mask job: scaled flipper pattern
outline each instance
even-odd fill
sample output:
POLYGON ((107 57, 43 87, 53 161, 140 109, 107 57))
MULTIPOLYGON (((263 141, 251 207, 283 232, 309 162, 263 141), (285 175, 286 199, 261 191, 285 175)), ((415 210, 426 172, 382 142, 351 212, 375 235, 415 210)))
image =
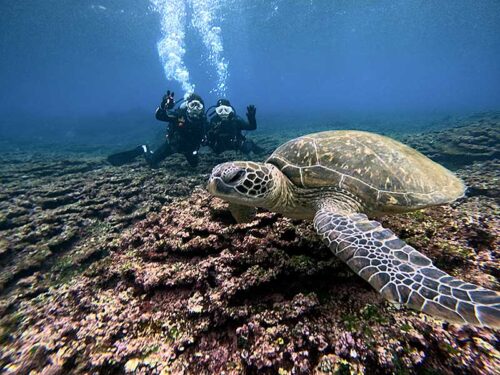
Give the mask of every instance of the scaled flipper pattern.
POLYGON ((314 220, 314 226, 330 249, 356 273, 366 280, 388 300, 406 305, 414 309, 448 321, 496 328, 500 328, 500 294, 496 292, 456 279, 435 267, 431 260, 401 240, 391 231, 382 227, 380 223, 369 220, 365 214, 342 214, 325 208, 318 211, 314 220))

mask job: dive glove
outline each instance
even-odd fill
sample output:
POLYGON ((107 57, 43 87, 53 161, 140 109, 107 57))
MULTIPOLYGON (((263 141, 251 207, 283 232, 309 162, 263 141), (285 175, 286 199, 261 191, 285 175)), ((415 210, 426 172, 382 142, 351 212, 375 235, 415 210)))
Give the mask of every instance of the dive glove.
POLYGON ((170 92, 170 90, 168 90, 166 94, 166 96, 165 94, 161 103, 160 108, 168 110, 172 109, 175 105, 174 92, 170 92))
POLYGON ((251 105, 247 106, 247 111, 246 115, 248 120, 250 123, 254 123, 256 120, 256 108, 254 105, 251 105))

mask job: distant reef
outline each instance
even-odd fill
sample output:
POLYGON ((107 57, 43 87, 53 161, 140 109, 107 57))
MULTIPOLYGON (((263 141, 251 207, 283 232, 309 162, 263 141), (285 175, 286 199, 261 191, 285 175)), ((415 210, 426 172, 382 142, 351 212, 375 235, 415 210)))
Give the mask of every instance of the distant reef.
POLYGON ((438 162, 449 164, 456 166, 473 163, 475 161, 497 159, 500 157, 500 113, 487 113, 466 118, 456 122, 454 127, 449 128, 442 130, 420 134, 416 136, 403 136, 401 140, 410 145, 434 160, 438 162))
MULTIPOLYGON (((309 222, 295 221, 262 210, 250 224, 235 224, 224 202, 210 196, 203 188, 212 165, 238 155, 204 156, 201 166, 192 172, 180 157, 169 158, 160 169, 151 170, 141 161, 114 169, 95 156, 79 157, 60 154, 12 152, 0 156, 0 357, 0 371, 23 374, 111 373, 213 373, 344 374, 355 373, 494 374, 500 366, 499 332, 487 329, 452 325, 413 311, 392 306, 334 257, 320 241, 309 222)), ((498 145, 500 118, 494 113, 456 122, 457 127, 438 132, 398 136, 427 155, 453 166, 470 188, 468 197, 450 205, 403 215, 382 218, 382 222, 452 275, 499 291, 500 210, 498 145)), ((269 152, 285 139, 269 136, 259 140, 269 152)))

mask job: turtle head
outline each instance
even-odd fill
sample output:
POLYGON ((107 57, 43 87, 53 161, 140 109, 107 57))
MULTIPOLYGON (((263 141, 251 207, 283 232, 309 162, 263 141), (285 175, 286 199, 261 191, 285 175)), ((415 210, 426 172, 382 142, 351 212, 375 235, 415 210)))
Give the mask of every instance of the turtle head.
POLYGON ((272 204, 274 197, 278 194, 280 177, 281 173, 273 164, 263 163, 237 161, 220 164, 213 168, 208 184, 208 190, 213 195, 229 202, 248 206, 268 208, 272 204))

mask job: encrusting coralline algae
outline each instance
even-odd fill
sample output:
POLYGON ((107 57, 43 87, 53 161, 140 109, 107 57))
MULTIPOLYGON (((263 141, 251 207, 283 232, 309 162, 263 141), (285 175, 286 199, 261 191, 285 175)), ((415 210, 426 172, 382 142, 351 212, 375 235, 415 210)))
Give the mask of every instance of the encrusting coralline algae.
MULTIPOLYGON (((16 237, 12 228, 2 227, 2 274, 6 281, 2 296, 0 368, 16 373, 121 372, 152 373, 242 373, 259 371, 273 373, 413 373, 425 371, 432 373, 494 373, 500 366, 497 331, 447 324, 425 315, 390 305, 339 261, 321 243, 310 223, 289 220, 272 213, 260 212, 255 220, 247 224, 235 224, 223 202, 192 186, 204 183, 204 177, 177 176, 178 188, 166 193, 167 185, 149 183, 143 174, 150 171, 139 168, 129 174, 129 180, 106 183, 106 166, 88 171, 71 175, 49 189, 41 184, 28 197, 29 187, 10 184, 3 194, 11 212, 21 212, 3 219, 3 223, 19 224, 16 237), (142 189, 143 195, 126 210, 125 185, 142 189), (74 200, 51 208, 29 197, 57 199, 69 195, 74 200), (51 248, 50 241, 62 241, 73 227, 76 233, 73 242, 51 248), (20 269, 13 259, 22 259, 35 265, 20 269), (101 230, 90 233, 90 223, 102 225, 101 230), (61 196, 44 197, 50 190, 63 192, 61 196), (29 258, 26 245, 30 248, 38 263, 29 258), (33 223, 21 222, 31 212, 33 223), (61 229, 50 235, 50 226, 61 229), (163 195, 171 197, 164 201, 155 198, 163 195), (10 278, 5 270, 16 270, 10 278)), ((476 194, 449 207, 439 207, 410 214, 384 218, 382 222, 452 275, 489 288, 498 289, 496 251, 499 247, 498 194, 494 194, 499 168, 498 161, 472 161, 457 172, 468 184, 476 188, 476 194)), ((157 172, 157 182, 170 178, 166 172, 157 172)), ((417 144, 431 135, 413 138, 417 144)), ((440 133, 433 133, 438 145, 440 133)))

